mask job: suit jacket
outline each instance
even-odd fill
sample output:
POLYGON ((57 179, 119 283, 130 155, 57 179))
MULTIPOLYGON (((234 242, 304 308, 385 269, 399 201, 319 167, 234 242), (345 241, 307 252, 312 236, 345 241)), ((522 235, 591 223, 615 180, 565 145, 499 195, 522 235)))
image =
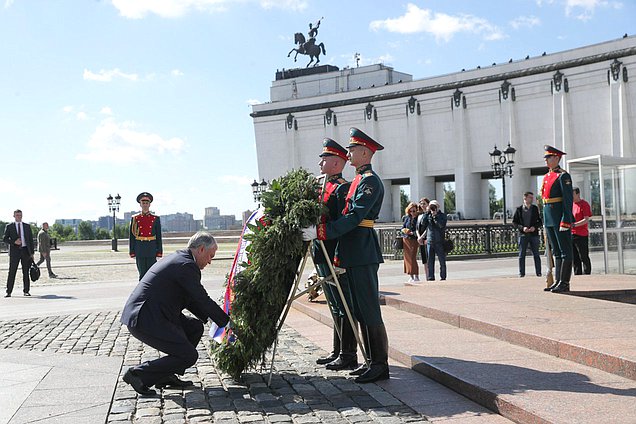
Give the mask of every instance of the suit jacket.
POLYGON ((513 223, 518 229, 520 235, 535 236, 539 235, 538 229, 542 227, 542 222, 539 211, 538 206, 533 203, 530 207, 531 216, 530 225, 531 227, 535 227, 535 231, 532 233, 524 233, 523 230, 524 225, 523 218, 523 204, 517 208, 513 217, 513 223))
POLYGON ((187 309, 204 322, 210 317, 219 327, 223 327, 229 322, 229 317, 210 297, 201 283, 201 273, 189 249, 178 251, 153 265, 140 281, 127 301, 122 312, 121 322, 127 326, 136 328, 159 339, 169 341, 181 341, 184 335, 184 331, 180 325, 180 319, 183 309, 187 309))
POLYGON ((425 213, 421 225, 422 233, 426 232, 427 243, 439 243, 443 242, 447 223, 447 215, 439 209, 437 213, 434 217, 430 212, 425 213))
MULTIPOLYGON (((6 225, 4 234, 3 241, 9 245, 9 249, 10 255, 21 254, 21 246, 15 245, 15 241, 19 238, 15 222, 13 222, 6 225)), ((28 248, 30 256, 34 254, 34 246, 33 237, 30 225, 24 221, 22 226, 24 233, 24 237, 26 241, 26 247, 28 248)))
POLYGON ((51 247, 51 239, 47 231, 41 229, 39 232, 37 237, 38 241, 38 251, 42 253, 50 253, 51 247))

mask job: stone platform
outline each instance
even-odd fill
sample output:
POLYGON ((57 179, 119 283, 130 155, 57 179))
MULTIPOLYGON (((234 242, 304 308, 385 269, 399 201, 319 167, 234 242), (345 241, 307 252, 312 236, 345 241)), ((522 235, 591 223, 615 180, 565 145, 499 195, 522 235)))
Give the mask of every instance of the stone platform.
MULTIPOLYGON (((385 286, 383 313, 389 336, 391 358, 439 382, 484 406, 516 422, 549 423, 636 423, 636 305, 598 299, 590 296, 632 299, 631 292, 636 286, 636 278, 632 276, 575 276, 570 294, 555 294, 543 292, 544 278, 483 277, 473 280, 425 282, 415 285, 385 286)), ((331 318, 324 302, 308 302, 304 300, 294 303, 297 309, 326 325, 330 325, 331 318)), ((329 331, 316 332, 311 340, 328 348, 329 331)))

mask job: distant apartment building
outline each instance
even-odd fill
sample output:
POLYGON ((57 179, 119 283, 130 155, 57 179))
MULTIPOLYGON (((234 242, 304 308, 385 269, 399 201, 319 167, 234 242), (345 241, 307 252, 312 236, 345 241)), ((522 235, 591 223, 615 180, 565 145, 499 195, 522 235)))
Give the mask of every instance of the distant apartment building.
MULTIPOLYGON (((108 230, 112 230, 113 226, 113 216, 100 216, 96 222, 93 226, 94 229, 103 228, 108 230)), ((130 220, 130 218, 124 219, 117 218, 116 221, 117 225, 126 225, 130 220)))
POLYGON ((184 213, 177 213, 160 216, 162 229, 162 232, 193 232, 201 229, 201 220, 194 220, 193 215, 186 212, 184 213))
POLYGON ((234 227, 238 224, 234 215, 221 215, 219 208, 215 207, 205 207, 204 224, 205 228, 209 230, 226 230, 230 229, 234 227))
POLYGON ((249 219, 253 212, 254 211, 248 210, 247 210, 242 213, 242 221, 243 227, 245 224, 249 219))
POLYGON ((54 224, 59 224, 63 226, 71 226, 73 229, 75 233, 77 233, 79 224, 83 221, 80 219, 56 219, 54 224))

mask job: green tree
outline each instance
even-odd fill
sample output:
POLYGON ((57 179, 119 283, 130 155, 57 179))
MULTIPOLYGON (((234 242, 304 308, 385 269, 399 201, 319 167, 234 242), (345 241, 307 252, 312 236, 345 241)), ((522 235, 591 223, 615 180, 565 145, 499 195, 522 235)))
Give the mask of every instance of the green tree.
POLYGON ((105 240, 110 239, 110 233, 109 231, 105 229, 100 227, 95 231, 95 239, 100 240, 105 240))
POLYGON ((456 196, 454 188, 451 184, 444 184, 444 212, 448 214, 456 212, 456 196))
POLYGON ((50 228, 49 234, 53 238, 57 238, 58 242, 60 242, 72 240, 76 240, 76 235, 74 230, 72 226, 68 225, 64 226, 58 223, 54 223, 50 228))
POLYGON ((400 213, 401 217, 410 202, 410 201, 405 191, 401 187, 400 192, 400 208, 401 206, 400 213))
POLYGON ((95 239, 95 235, 94 231, 90 222, 86 221, 81 221, 79 225, 78 226, 78 236, 79 240, 91 240, 95 239))
POLYGON ((2 221, 0 221, 0 235, 4 235, 4 233, 6 226, 9 223, 2 221))
POLYGON ((128 238, 129 236, 129 224, 123 224, 121 225, 115 225, 115 232, 116 238, 120 239, 123 238, 128 238))
POLYGON ((503 209, 503 199, 496 199, 496 190, 495 186, 491 183, 489 183, 489 215, 488 219, 493 217, 494 213, 503 209))

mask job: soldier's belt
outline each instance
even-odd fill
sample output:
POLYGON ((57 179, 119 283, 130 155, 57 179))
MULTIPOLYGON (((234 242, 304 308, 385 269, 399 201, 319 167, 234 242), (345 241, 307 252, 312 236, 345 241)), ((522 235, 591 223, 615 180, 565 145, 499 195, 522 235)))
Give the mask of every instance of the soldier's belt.
POLYGON ((543 199, 543 202, 547 204, 551 203, 562 202, 563 198, 561 197, 556 197, 554 198, 549 198, 543 199))
POLYGON ((363 219, 358 225, 359 226, 369 228, 373 228, 374 226, 374 220, 367 219, 363 219))
POLYGON ((152 241, 156 240, 156 236, 151 236, 147 237, 141 236, 136 236, 135 239, 139 241, 152 241))

